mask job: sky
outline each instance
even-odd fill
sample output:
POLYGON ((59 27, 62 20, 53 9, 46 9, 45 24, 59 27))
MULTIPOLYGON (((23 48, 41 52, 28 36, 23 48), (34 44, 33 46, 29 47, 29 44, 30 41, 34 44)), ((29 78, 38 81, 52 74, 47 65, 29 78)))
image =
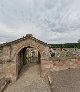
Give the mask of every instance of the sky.
POLYGON ((5 42, 9 42, 15 40, 24 36, 27 34, 33 34, 33 36, 41 40, 50 44, 59 43, 73 43, 78 41, 79 38, 80 40, 80 0, 0 0, 0 44, 5 42))

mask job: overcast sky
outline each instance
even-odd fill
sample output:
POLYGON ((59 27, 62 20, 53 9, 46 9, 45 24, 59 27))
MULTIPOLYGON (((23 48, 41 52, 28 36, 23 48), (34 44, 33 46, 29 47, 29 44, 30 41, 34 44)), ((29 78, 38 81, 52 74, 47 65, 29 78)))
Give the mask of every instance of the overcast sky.
POLYGON ((11 41, 26 35, 27 34, 32 34, 37 38, 48 43, 64 43, 77 42, 77 41, 80 37, 80 0, 0 0, 0 43, 7 42, 11 41))

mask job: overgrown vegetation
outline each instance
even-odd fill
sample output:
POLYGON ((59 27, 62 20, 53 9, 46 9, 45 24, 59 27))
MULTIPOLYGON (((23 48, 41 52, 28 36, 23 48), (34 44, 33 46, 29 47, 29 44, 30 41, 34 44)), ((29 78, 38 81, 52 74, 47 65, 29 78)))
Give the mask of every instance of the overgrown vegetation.
POLYGON ((65 44, 49 44, 51 48, 80 48, 80 43, 67 43, 65 44))

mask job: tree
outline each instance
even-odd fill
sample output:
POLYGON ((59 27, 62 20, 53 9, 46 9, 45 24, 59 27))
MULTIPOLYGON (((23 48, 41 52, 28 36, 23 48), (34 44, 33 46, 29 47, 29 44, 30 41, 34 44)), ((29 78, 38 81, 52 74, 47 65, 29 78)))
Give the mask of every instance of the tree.
POLYGON ((80 39, 79 38, 78 43, 80 43, 80 39))

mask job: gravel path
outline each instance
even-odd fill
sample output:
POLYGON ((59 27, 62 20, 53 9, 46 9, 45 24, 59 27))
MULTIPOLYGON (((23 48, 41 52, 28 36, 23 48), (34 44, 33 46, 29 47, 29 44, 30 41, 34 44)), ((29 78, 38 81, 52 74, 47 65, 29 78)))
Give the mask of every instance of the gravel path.
POLYGON ((12 83, 8 86, 4 92, 51 92, 50 89, 50 88, 47 81, 40 77, 40 73, 39 66, 38 64, 30 64, 32 65, 27 65, 23 67, 22 71, 21 71, 19 79, 14 83, 12 83))

